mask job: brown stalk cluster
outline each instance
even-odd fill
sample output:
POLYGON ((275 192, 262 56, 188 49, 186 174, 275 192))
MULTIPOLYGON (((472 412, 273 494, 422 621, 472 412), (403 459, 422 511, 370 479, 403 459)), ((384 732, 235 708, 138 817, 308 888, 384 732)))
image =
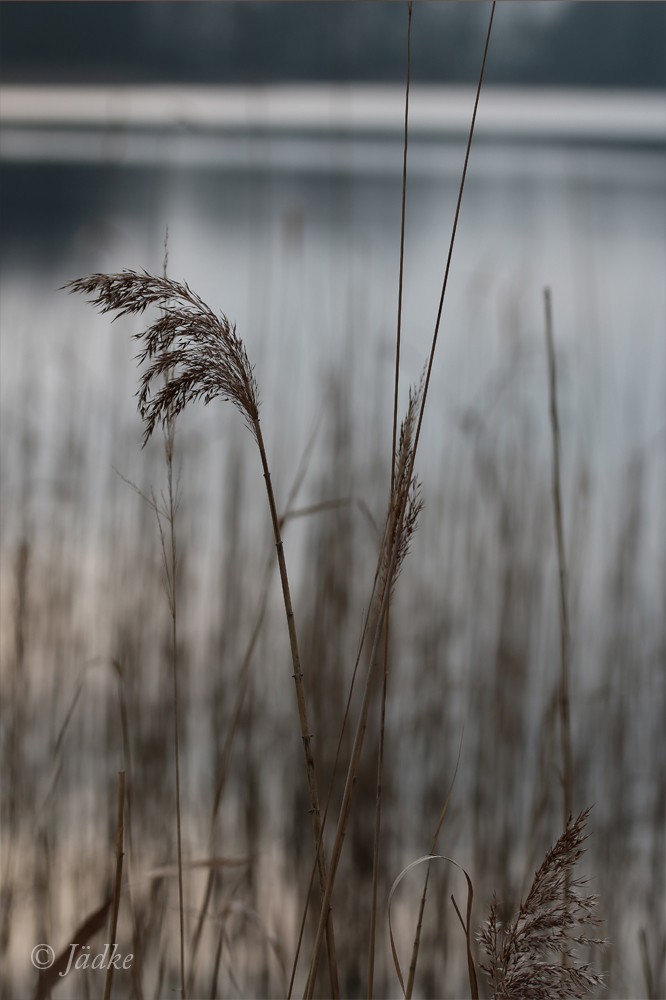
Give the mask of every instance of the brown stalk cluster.
POLYGON ((580 813, 575 820, 570 816, 565 831, 547 853, 535 877, 528 895, 513 922, 505 927, 499 919, 497 897, 493 900, 489 917, 478 936, 479 943, 488 957, 488 964, 480 966, 490 979, 495 1000, 553 1000, 583 996, 604 986, 603 976, 594 973, 590 964, 580 962, 573 946, 585 948, 604 947, 605 941, 589 935, 588 930, 601 923, 596 914, 597 897, 583 893, 588 880, 572 877, 573 869, 584 853, 585 825, 590 809, 580 813))

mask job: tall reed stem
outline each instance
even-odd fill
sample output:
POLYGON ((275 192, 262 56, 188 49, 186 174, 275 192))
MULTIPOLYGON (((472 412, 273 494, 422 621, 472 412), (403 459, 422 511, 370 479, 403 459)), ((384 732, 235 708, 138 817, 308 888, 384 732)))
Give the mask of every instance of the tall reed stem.
MULTIPOLYGON (((172 621, 172 650, 174 738, 176 793, 177 845, 179 903, 180 960, 181 997, 186 1000, 184 941, 185 937, 184 920, 181 819, 180 797, 179 750, 179 705, 178 682, 177 619, 177 602, 176 585, 177 557, 175 523, 175 517, 178 504, 174 489, 173 478, 173 463, 176 415, 173 408, 169 408, 164 432, 165 456, 167 471, 168 495, 168 519, 170 534, 170 566, 167 557, 162 530, 156 503, 155 506, 162 545, 165 572, 167 580, 167 593, 172 621)), ((164 247, 163 278, 167 280, 168 260, 168 226, 165 234, 164 247)), ((165 374, 165 383, 169 382, 170 372, 165 374)))
MULTIPOLYGON (((125 771, 119 771, 117 822, 116 855, 116 863, 110 935, 110 946, 112 954, 117 941, 117 929, 122 878, 123 856, 124 812, 125 788, 125 771)), ((104 1000, 110 1000, 112 987, 114 966, 110 959, 106 971, 104 994, 104 1000)))
MULTIPOLYGON (((321 820, 310 732, 295 624, 279 520, 259 418, 253 420, 253 429, 260 452, 274 534, 286 616, 287 620, 299 716, 306 768, 320 888, 322 899, 326 899, 329 882, 325 860, 323 840, 321 834, 321 820)), ((333 922, 330 910, 330 894, 328 894, 324 927, 326 939, 330 984, 334 1000, 340 997, 339 991, 333 922)))
POLYGON ((177 846, 179 902, 180 941, 180 961, 181 995, 186 1000, 184 946, 185 931, 184 924, 182 850, 179 763, 179 703, 178 680, 177 617, 176 579, 177 559, 175 525, 176 503, 173 482, 173 454, 175 427, 175 419, 169 418, 165 438, 165 448, 167 465, 171 559, 170 570, 170 598, 172 625, 173 700, 174 722, 174 740, 176 792, 177 846))
MULTIPOLYGON (((399 547, 406 510, 406 500, 398 514, 398 523, 386 579, 385 590, 375 632, 369 663, 361 710, 357 726, 352 754, 330 863, 328 884, 324 896, 305 994, 308 1000, 312 1000, 320 951, 338 865, 345 836, 353 789, 365 734, 374 670, 374 666, 391 592, 393 577, 398 557, 399 547)), ((411 482, 435 353, 460 210, 481 89, 495 9, 496 0, 493 0, 464 163, 461 181, 434 332, 431 347, 407 481, 411 482)))
MULTIPOLYGON (((390 625, 390 607, 386 614, 384 647, 377 777, 375 827, 374 838, 371 919, 368 968, 368 1000, 372 1000, 374 984, 374 969, 376 934, 376 924, 382 797, 383 769, 386 705, 388 672, 388 653, 390 625)), ((408 136, 409 93, 411 68, 411 34, 412 0, 408 2, 407 61, 402 189, 399 276, 395 366, 391 466, 391 498, 394 496, 398 405, 404 261, 404 249, 408 136)))
POLYGON ((544 291, 545 323, 549 377, 550 415, 553 451, 552 468, 552 493, 557 550, 559 585, 560 639, 561 663, 559 700, 562 763, 563 811, 564 828, 566 829, 572 810, 572 769, 570 727, 570 698, 569 694, 570 652, 566 561, 561 498, 560 463, 560 432, 557 399, 557 377, 553 333, 551 290, 547 287, 544 291))

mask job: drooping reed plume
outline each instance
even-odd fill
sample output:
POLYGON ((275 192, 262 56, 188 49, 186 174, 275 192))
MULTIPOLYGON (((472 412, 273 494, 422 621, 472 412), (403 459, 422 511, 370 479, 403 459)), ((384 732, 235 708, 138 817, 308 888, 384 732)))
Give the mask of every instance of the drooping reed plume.
POLYGON ((137 361, 148 363, 141 376, 138 396, 140 413, 144 421, 144 445, 160 422, 164 427, 184 409, 187 403, 203 399, 206 404, 219 397, 234 403, 255 435, 259 414, 259 395, 255 377, 243 342, 225 316, 218 317, 186 283, 125 269, 119 274, 95 274, 67 283, 70 290, 93 296, 89 301, 103 313, 116 312, 116 318, 128 314, 143 314, 150 305, 165 307, 159 317, 145 330, 135 336, 143 345, 137 361), (154 383, 168 377, 155 392, 154 383))
MULTIPOLYGON (((141 374, 137 405, 144 422, 144 445, 159 423, 166 429, 189 402, 201 400, 206 404, 217 398, 231 401, 241 413, 259 448, 276 544, 288 628, 302 739, 304 751, 321 895, 325 896, 328 880, 321 831, 321 820, 312 749, 312 736, 308 721, 295 624, 279 521, 259 418, 260 401, 257 383, 243 341, 223 313, 218 317, 188 285, 165 277, 125 270, 116 274, 95 274, 67 283, 68 290, 87 294, 102 313, 115 312, 117 316, 144 313, 149 306, 163 307, 160 314, 146 329, 135 335, 143 346, 137 361, 145 366, 141 374)), ((339 996, 332 916, 329 912, 325 924, 330 982, 333 997, 339 996)))
POLYGON ((589 963, 580 962, 574 947, 603 947, 605 942, 589 935, 600 922, 596 914, 597 897, 585 893, 587 880, 573 877, 573 869, 584 853, 585 825, 590 809, 580 813, 575 820, 570 815, 565 832, 548 851, 526 898, 513 922, 504 927, 499 919, 497 898, 493 900, 489 917, 477 938, 488 959, 488 964, 480 966, 491 982, 495 1000, 557 1000, 561 998, 582 997, 604 985, 602 976, 595 973, 589 963), (563 953, 567 958, 566 964, 562 960, 563 953))

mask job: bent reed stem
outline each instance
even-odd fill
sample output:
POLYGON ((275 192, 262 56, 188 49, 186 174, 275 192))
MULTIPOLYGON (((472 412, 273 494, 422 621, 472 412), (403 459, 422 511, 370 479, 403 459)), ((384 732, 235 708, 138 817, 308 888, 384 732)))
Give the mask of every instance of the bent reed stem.
MULTIPOLYGON (((252 427, 260 453, 275 539, 282 590, 288 627, 302 741, 305 759, 320 888, 322 899, 326 899, 329 882, 325 860, 320 811, 310 733, 293 609, 279 521, 259 418, 253 420, 252 427)), ((328 898, 325 928, 330 984, 334 1000, 339 1000, 339 991, 334 933, 329 893, 328 898)))

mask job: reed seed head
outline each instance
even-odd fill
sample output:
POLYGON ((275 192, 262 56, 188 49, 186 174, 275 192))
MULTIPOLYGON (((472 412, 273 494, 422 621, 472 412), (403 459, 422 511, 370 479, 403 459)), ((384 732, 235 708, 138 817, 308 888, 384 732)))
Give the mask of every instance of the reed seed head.
POLYGON ((418 517, 424 505, 419 481, 413 474, 413 457, 416 427, 423 390, 424 381, 423 377, 418 385, 410 388, 407 411, 400 428, 399 443, 396 451, 393 489, 386 517, 382 539, 383 557, 379 580, 378 596, 379 604, 382 602, 394 545, 399 546, 391 585, 393 589, 405 558, 409 550, 410 544, 417 527, 418 517))
POLYGON ((477 938, 488 959, 488 964, 481 967, 492 983, 494 1000, 557 1000, 561 998, 583 997, 604 985, 602 976, 594 972, 590 964, 580 962, 573 945, 587 948, 605 946, 605 941, 588 936, 588 929, 601 923, 596 914, 597 897, 583 892, 587 880, 572 877, 573 868, 584 852, 584 828, 589 812, 589 808, 574 819, 570 815, 565 832, 548 851, 535 877, 527 897, 514 921, 505 928, 499 920, 497 898, 493 899, 490 915, 477 938))
POLYGON ((188 402, 202 399, 205 404, 218 397, 232 401, 243 415, 250 430, 255 434, 260 404, 257 383, 243 341, 225 315, 217 316, 201 298, 184 283, 146 273, 124 270, 117 274, 94 274, 68 283, 65 288, 91 296, 90 301, 103 313, 115 311, 117 317, 127 314, 141 314, 151 305, 162 307, 158 318, 135 337, 143 346, 137 359, 139 364, 148 363, 141 376, 138 394, 138 407, 145 425, 144 446, 159 422, 165 427, 184 409, 188 402), (154 391, 155 379, 161 386, 154 391))

